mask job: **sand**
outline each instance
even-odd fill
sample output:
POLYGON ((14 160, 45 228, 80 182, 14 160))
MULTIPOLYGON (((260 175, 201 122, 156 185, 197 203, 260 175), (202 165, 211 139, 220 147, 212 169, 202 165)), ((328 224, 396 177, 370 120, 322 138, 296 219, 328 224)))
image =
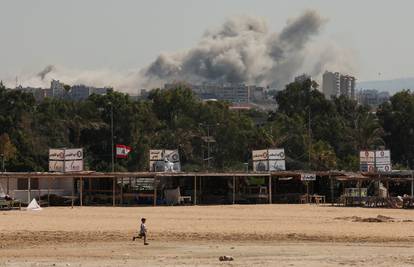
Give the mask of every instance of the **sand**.
POLYGON ((0 212, 0 266, 173 266, 186 265, 215 266, 219 265, 232 266, 335 266, 339 265, 378 266, 409 266, 414 264, 414 210, 352 208, 309 205, 235 205, 229 206, 140 207, 56 207, 46 208, 41 211, 8 211, 0 212), (132 242, 131 238, 138 228, 140 217, 148 217, 149 238, 150 246, 143 246, 141 240, 132 242), (223 255, 231 255, 235 260, 231 262, 219 262, 218 258, 223 255), (374 218, 386 218, 380 220, 374 218))

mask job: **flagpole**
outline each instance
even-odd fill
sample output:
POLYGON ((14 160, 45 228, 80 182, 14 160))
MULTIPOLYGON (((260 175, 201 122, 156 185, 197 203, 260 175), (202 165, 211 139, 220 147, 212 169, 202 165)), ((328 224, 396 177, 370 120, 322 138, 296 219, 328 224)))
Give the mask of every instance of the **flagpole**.
POLYGON ((112 172, 114 172, 114 157, 115 159, 114 154, 114 135, 113 114, 113 104, 111 103, 110 102, 111 106, 111 139, 112 155, 112 172))

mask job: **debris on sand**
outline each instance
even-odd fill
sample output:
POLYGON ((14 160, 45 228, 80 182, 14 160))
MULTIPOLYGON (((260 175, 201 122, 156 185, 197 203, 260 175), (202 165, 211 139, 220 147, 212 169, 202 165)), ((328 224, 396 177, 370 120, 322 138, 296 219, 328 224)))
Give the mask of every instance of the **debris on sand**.
POLYGON ((231 256, 220 256, 219 259, 221 261, 232 261, 235 259, 231 256))
POLYGON ((412 222, 412 220, 398 220, 394 218, 382 215, 378 215, 375 217, 369 217, 365 218, 357 216, 343 217, 337 217, 334 219, 339 220, 343 220, 355 222, 374 222, 378 223, 385 222, 412 222))

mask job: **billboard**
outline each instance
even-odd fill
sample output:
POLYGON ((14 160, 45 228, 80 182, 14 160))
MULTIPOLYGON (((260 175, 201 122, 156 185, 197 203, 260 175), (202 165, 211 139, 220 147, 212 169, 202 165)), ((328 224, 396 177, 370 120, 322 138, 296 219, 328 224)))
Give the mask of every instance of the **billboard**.
POLYGON ((54 172, 74 172, 83 171, 83 148, 76 148, 74 149, 49 149, 49 171, 54 172))
POLYGON ((178 150, 163 150, 160 149, 156 150, 150 150, 149 153, 149 160, 150 158, 149 164, 149 168, 151 172, 177 172, 181 171, 181 167, 179 154, 178 150))
POLYGON ((391 167, 391 161, 390 150, 377 150, 379 151, 375 151, 375 163, 377 171, 384 172, 388 172, 392 170, 391 167))
POLYGON ((65 155, 64 150, 65 149, 49 149, 49 160, 64 160, 65 155))
POLYGON ((81 148, 78 148, 74 149, 65 149, 64 159, 65 161, 72 160, 83 160, 83 149, 81 148))
POLYGON ((265 150, 253 150, 252 153, 252 157, 253 161, 257 161, 268 160, 268 151, 267 149, 265 150))
POLYGON ((64 161, 65 169, 64 171, 67 172, 74 172, 83 171, 83 160, 73 160, 69 161, 64 161))
POLYGON ((391 155, 390 150, 380 150, 372 151, 367 150, 363 151, 360 151, 360 171, 365 172, 373 172, 377 171, 382 172, 388 172, 392 170, 391 159, 391 155))
POLYGON ((303 173, 305 174, 301 174, 301 181, 316 181, 316 174, 312 173, 303 173))
POLYGON ((253 171, 257 172, 276 171, 284 170, 286 169, 285 162, 285 156, 284 149, 267 149, 263 150, 253 150, 252 152, 253 166, 253 171))
POLYGON ((64 161, 50 160, 49 161, 49 171, 52 172, 64 172, 64 161))

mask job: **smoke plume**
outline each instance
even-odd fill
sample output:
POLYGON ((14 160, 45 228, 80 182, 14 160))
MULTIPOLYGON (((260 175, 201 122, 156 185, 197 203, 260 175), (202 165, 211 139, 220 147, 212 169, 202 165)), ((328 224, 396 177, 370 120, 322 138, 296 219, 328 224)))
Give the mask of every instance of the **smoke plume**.
POLYGON ((263 84, 279 87, 292 79, 301 68, 306 56, 304 50, 307 44, 320 30, 325 21, 315 11, 308 11, 297 18, 290 20, 280 33, 269 32, 266 22, 262 18, 246 17, 237 17, 229 19, 220 28, 206 32, 197 46, 183 53, 162 54, 144 71, 144 77, 150 82, 159 81, 185 80, 191 83, 208 82, 248 83, 263 84))
POLYGON ((52 65, 47 65, 44 69, 37 74, 37 76, 41 78, 41 80, 44 80, 47 74, 53 71, 56 68, 52 65))
POLYGON ((336 71, 352 72, 352 54, 343 52, 340 46, 332 42, 327 45, 318 43, 316 38, 326 21, 316 11, 306 11, 298 17, 290 19, 279 33, 270 31, 265 20, 259 17, 243 16, 232 17, 228 19, 218 28, 207 30, 195 47, 185 51, 169 53, 165 52, 160 54, 155 60, 146 67, 140 70, 133 70, 126 73, 112 70, 85 71, 65 69, 65 67, 49 65, 35 76, 25 80, 26 85, 47 86, 51 79, 58 79, 68 84, 77 84, 81 83, 96 86, 111 86, 118 90, 136 93, 139 88, 146 88, 161 87, 164 83, 176 81, 186 81, 190 83, 215 82, 226 83, 242 83, 269 86, 281 89, 285 84, 291 81, 295 75, 305 72, 316 78, 328 67, 334 67, 336 71))

